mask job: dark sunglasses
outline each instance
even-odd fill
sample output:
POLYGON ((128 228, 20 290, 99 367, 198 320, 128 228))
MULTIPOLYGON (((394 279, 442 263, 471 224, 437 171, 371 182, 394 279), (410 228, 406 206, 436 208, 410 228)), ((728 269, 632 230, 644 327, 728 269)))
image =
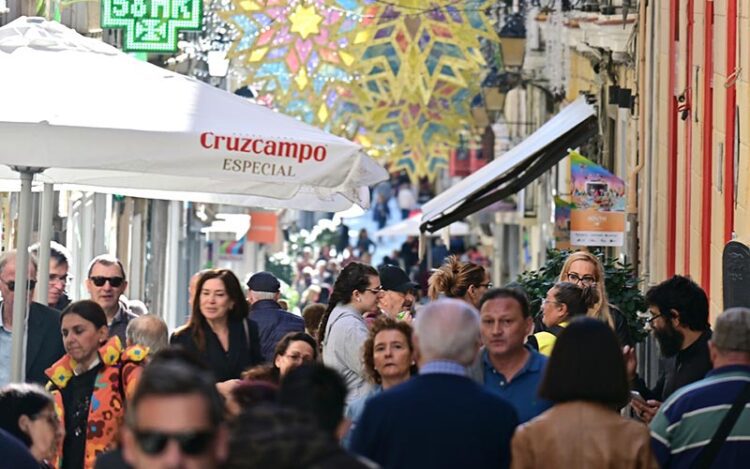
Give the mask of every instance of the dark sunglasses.
MULTIPOLYGON (((28 280, 27 285, 27 290, 32 290, 36 288, 37 282, 36 280, 28 280)), ((16 284, 13 280, 7 282, 3 280, 3 284, 4 282, 10 290, 14 292, 16 284)))
POLYGON ((124 277, 112 277, 95 276, 90 278, 94 285, 98 287, 102 287, 107 281, 114 288, 120 287, 124 281, 124 277))
POLYGON ((188 455, 197 455, 203 453, 208 447, 214 436, 214 432, 210 431, 177 433, 166 433, 150 431, 138 431, 134 433, 141 450, 150 455, 156 455, 162 453, 171 439, 177 442, 182 453, 188 455))

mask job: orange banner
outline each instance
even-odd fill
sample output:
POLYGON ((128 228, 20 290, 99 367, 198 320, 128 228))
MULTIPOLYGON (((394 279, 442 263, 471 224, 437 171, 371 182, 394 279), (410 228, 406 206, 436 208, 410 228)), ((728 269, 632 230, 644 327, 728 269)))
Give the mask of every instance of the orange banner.
POLYGON ((249 228, 247 234, 247 240, 252 242, 272 244, 276 242, 276 236, 278 229, 278 217, 276 213, 272 212, 251 212, 250 215, 251 219, 249 228))

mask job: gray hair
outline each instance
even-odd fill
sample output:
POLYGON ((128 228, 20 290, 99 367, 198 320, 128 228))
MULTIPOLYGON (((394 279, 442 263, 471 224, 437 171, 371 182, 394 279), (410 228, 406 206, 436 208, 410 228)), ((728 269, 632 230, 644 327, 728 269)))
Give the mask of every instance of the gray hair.
POLYGON ((250 290, 256 300, 275 300, 276 296, 279 292, 269 292, 250 290))
POLYGON ((471 365, 475 359, 479 348, 480 332, 480 322, 479 315, 476 309, 464 301, 453 299, 443 299, 429 303, 420 310, 414 322, 414 334, 417 340, 420 355, 427 361, 438 360, 447 360, 457 362, 465 366, 471 365))
MULTIPOLYGON (((15 262, 17 255, 17 250, 10 250, 12 251, 7 251, 0 256, 0 272, 1 274, 5 267, 10 261, 15 262)), ((33 256, 29 256, 29 266, 33 266, 35 272, 39 271, 38 270, 38 266, 36 260, 33 256)))
POLYGON ((147 314, 131 319, 126 327, 126 337, 129 345, 140 345, 148 347, 150 356, 163 349, 168 346, 168 329, 166 323, 159 317, 153 314, 147 314))

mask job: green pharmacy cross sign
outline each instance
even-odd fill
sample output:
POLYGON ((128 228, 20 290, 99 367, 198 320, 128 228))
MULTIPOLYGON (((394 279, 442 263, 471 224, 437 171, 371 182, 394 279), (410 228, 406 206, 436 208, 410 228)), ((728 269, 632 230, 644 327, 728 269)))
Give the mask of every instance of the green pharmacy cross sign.
POLYGON ((124 29, 123 50, 134 52, 175 52, 177 48, 177 30, 196 30, 201 28, 202 22, 202 0, 102 0, 102 28, 115 28, 124 29))

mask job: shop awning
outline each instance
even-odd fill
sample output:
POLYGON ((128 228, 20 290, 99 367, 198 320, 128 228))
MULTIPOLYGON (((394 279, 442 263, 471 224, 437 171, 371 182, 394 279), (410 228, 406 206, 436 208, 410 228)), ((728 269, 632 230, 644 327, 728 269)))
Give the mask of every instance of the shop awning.
POLYGON ((437 196, 422 207, 423 214, 420 230, 433 232, 482 209, 519 191, 550 169, 567 155, 567 150, 581 145, 598 132, 596 112, 593 106, 582 96, 565 108, 522 142, 498 158, 437 196))

